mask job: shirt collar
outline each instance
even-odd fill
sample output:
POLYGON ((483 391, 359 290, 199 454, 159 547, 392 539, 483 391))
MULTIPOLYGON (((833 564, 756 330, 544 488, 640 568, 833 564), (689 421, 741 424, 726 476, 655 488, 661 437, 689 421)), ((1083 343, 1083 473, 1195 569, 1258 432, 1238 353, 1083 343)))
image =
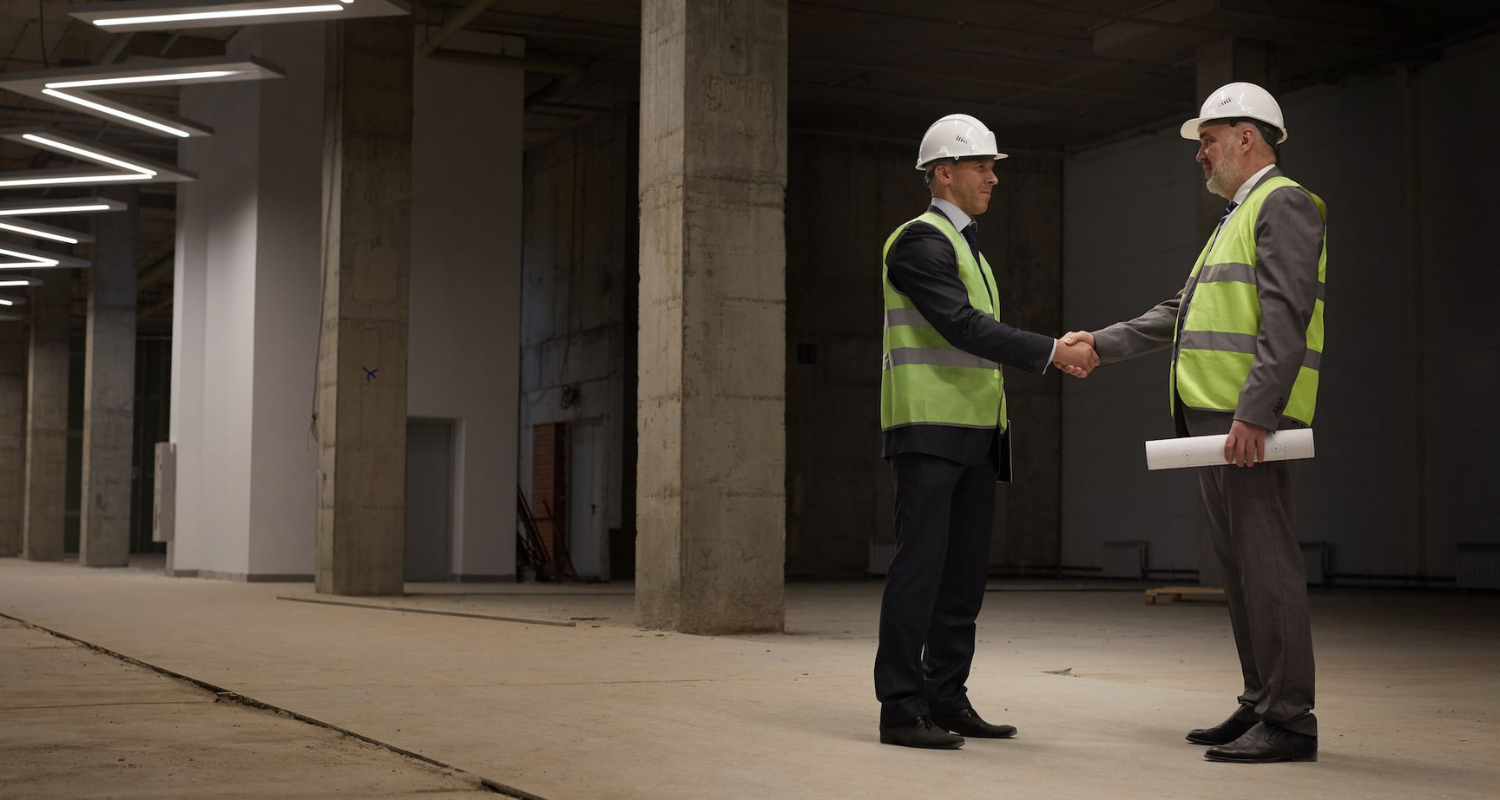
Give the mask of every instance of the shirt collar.
POLYGON ((1277 165, 1273 163, 1264 167, 1248 178, 1237 191, 1231 201, 1237 205, 1243 204, 1249 194, 1265 175, 1277 165))
POLYGON ((947 217, 957 230, 961 232, 972 222, 972 218, 952 203, 942 198, 933 197, 930 203, 947 217))

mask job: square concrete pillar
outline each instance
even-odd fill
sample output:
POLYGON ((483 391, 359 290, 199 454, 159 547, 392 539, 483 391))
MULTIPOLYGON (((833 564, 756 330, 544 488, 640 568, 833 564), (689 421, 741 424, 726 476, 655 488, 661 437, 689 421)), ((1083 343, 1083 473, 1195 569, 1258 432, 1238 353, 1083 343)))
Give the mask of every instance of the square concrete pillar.
POLYGON ((728 0, 709 4, 682 0, 647 0, 643 3, 640 162, 640 297, 636 621, 644 626, 701 634, 781 630, 784 622, 785 482, 785 230, 788 3, 784 0, 728 0))
POLYGON ((59 561, 64 555, 69 390, 69 333, 73 274, 65 271, 41 272, 42 285, 32 289, 30 339, 28 344, 24 488, 22 520, 22 555, 31 561, 59 561))
POLYGON ((86 342, 79 564, 90 567, 126 567, 130 546, 135 381, 137 244, 138 240, 138 189, 134 187, 110 187, 100 194, 128 204, 127 211, 96 216, 95 262, 88 273, 89 292, 86 342))
POLYGON ((394 17, 352 20, 328 27, 325 117, 325 231, 323 320, 317 372, 319 460, 316 591, 344 595, 392 595, 404 591, 405 439, 407 417, 408 306, 412 188, 412 103, 414 39, 409 18, 394 17))
POLYGON ((0 557, 13 557, 21 553, 25 450, 26 334, 24 323, 17 321, 0 321, 0 557))

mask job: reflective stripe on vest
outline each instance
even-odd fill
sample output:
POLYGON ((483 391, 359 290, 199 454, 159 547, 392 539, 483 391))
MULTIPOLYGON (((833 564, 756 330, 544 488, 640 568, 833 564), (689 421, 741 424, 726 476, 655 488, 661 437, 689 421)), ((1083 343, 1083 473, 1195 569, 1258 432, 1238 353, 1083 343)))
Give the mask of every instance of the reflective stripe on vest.
MULTIPOLYGON (((1240 393, 1255 357, 1261 317, 1256 269, 1257 257, 1255 229, 1261 207, 1269 193, 1286 186, 1308 191, 1287 177, 1274 177, 1257 187, 1212 237, 1189 275, 1193 288, 1176 346, 1170 381, 1170 400, 1174 412, 1179 396, 1187 407, 1224 411, 1236 411, 1240 393)), ((1326 206, 1320 198, 1309 192, 1325 222, 1325 239, 1318 263, 1318 290, 1312 318, 1305 333, 1306 349, 1299 373, 1282 414, 1310 425, 1314 416, 1324 335, 1324 284, 1326 273, 1326 206)))
POLYGON ((881 391, 881 422, 883 431, 915 424, 939 424, 959 427, 1004 429, 1008 424, 1002 374, 997 364, 954 347, 918 311, 907 296, 895 290, 889 279, 884 259, 905 229, 914 222, 928 223, 944 234, 954 251, 960 277, 969 295, 970 305, 994 318, 999 301, 992 271, 982 255, 976 260, 968 244, 945 216, 931 211, 898 227, 886 241, 881 260, 885 305, 881 391))

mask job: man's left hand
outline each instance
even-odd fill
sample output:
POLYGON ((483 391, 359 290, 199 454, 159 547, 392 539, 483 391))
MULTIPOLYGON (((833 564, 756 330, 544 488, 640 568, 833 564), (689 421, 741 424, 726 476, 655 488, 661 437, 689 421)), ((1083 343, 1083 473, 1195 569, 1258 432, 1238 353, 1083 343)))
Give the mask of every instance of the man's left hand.
POLYGON ((1226 461, 1231 464, 1243 467, 1253 466, 1264 461, 1267 430, 1257 425, 1239 420, 1235 420, 1226 439, 1224 452, 1226 461))

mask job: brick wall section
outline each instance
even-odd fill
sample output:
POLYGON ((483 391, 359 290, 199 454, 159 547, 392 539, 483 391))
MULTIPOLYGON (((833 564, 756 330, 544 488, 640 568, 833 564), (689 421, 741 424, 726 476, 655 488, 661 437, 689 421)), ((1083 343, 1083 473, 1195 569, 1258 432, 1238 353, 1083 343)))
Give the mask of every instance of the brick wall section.
POLYGON ((532 510, 549 557, 556 563, 558 559, 558 542, 566 542, 567 480, 567 465, 566 426, 557 422, 533 426, 533 467, 532 510))

